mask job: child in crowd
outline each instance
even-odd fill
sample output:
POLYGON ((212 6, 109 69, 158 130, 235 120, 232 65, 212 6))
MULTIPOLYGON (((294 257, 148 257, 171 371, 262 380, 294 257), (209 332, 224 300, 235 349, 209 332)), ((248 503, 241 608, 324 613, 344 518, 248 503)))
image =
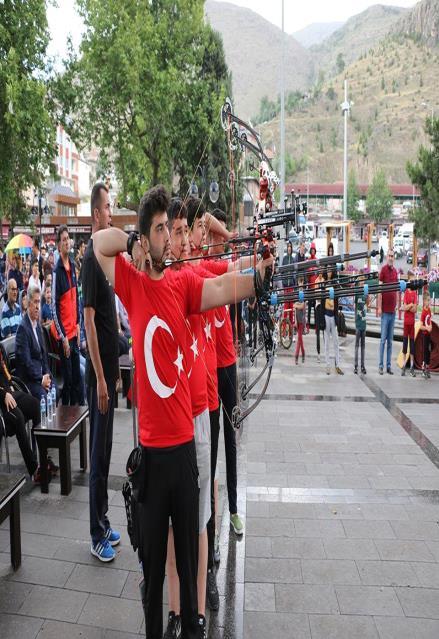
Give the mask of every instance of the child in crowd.
POLYGON ((430 296, 427 290, 423 295, 423 309, 421 315, 421 324, 420 328, 423 339, 423 365, 422 376, 426 379, 430 378, 430 373, 429 369, 430 361, 431 336, 432 326, 432 316, 430 306, 430 296))
POLYGON ((46 286, 44 290, 43 297, 43 301, 41 309, 41 322, 43 326, 50 326, 53 319, 52 309, 51 305, 52 299, 51 294, 52 292, 50 287, 46 286))
MULTIPOLYGON (((344 373, 340 367, 340 358, 338 336, 337 326, 338 310, 338 301, 337 296, 334 300, 327 297, 324 302, 325 328, 325 349, 326 371, 327 375, 330 375, 330 340, 332 335, 333 346, 334 350, 335 368, 336 373, 340 375, 344 375, 344 373)), ((330 269, 327 270, 326 279, 327 285, 331 287, 334 277, 334 272, 330 269)))
MULTIPOLYGON (((297 341, 295 355, 295 361, 297 366, 300 352, 301 350, 302 354, 302 364, 305 360, 305 352, 303 340, 303 335, 305 327, 305 323, 306 313, 305 309, 306 307, 306 303, 304 300, 303 302, 297 301, 294 306, 295 310, 295 316, 297 335, 297 341)), ((303 291, 304 280, 302 276, 298 280, 299 291, 303 291)))
POLYGON ((360 345, 361 351, 361 373, 366 375, 365 362, 365 345, 366 325, 366 321, 368 300, 368 296, 363 293, 355 297, 355 323, 356 331, 355 346, 354 369, 354 373, 358 375, 358 351, 360 345))
MULTIPOLYGON (((409 354, 410 368, 410 374, 412 377, 416 377, 414 366, 414 354, 415 350, 414 339, 414 334, 415 320, 417 309, 418 295, 416 290, 406 289, 404 293, 403 304, 404 315, 403 332, 403 359, 402 376, 405 376, 406 372, 406 360, 408 343, 410 342, 410 350, 409 354)), ((414 275, 413 271, 409 270, 408 275, 409 282, 413 279, 414 275)))
MULTIPOLYGON (((315 307, 315 322, 316 342, 317 358, 317 362, 320 363, 320 347, 321 343, 320 338, 320 333, 322 332, 324 337, 325 325, 324 305, 324 301, 320 298, 316 300, 315 307)), ((315 281, 314 286, 318 290, 325 281, 325 279, 322 273, 319 273, 315 281)))

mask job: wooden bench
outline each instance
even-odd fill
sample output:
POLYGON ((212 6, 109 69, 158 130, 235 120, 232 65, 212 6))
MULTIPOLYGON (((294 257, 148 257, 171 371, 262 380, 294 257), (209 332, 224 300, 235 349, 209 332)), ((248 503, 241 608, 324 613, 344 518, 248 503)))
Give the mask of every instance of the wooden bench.
POLYGON ((20 504, 19 499, 20 495, 20 491, 26 481, 25 475, 15 475, 9 474, 0 474, 0 525, 9 515, 10 523, 10 544, 11 562, 14 570, 17 570, 21 564, 21 540, 20 517, 20 504))
POLYGON ((33 429, 39 451, 41 479, 41 492, 48 493, 47 450, 56 447, 59 451, 59 456, 61 495, 68 495, 72 490, 70 444, 79 434, 80 466, 81 470, 85 471, 87 467, 87 449, 86 420, 89 414, 88 406, 61 406, 56 409, 56 416, 52 423, 43 428, 41 425, 33 429))

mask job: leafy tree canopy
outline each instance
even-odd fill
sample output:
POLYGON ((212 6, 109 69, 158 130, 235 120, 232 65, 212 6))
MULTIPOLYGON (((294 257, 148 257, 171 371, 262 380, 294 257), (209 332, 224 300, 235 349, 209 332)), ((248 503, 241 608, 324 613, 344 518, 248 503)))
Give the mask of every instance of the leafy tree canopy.
POLYGON ((147 188, 160 181, 184 196, 192 178, 197 179, 196 165, 206 166, 208 179, 221 181, 220 188, 223 198, 226 189, 221 171, 227 166, 227 149, 219 117, 220 107, 231 86, 220 37, 203 21, 203 0, 151 0, 147 2, 131 0, 76 0, 86 28, 79 54, 70 53, 65 72, 57 77, 53 87, 54 98, 59 106, 63 122, 78 146, 97 145, 103 152, 103 159, 114 166, 121 187, 120 202, 136 203, 147 188))
POLYGON ((421 197, 421 205, 413 209, 410 216, 415 225, 416 234, 419 238, 431 241, 439 240, 439 118, 430 117, 426 120, 425 129, 431 141, 430 149, 423 146, 418 149, 418 157, 415 163, 407 162, 407 172, 413 184, 420 189, 421 197))
POLYGON ((44 77, 46 73, 46 49, 49 40, 46 13, 46 4, 44 0, 4 0, 0 5, 0 207, 0 216, 9 220, 12 228, 17 222, 27 222, 28 212, 23 194, 32 186, 39 187, 45 175, 51 167, 55 154, 55 129, 48 106, 44 77))
POLYGON ((368 217, 377 224, 386 221, 392 216, 393 197, 387 182, 385 174, 383 170, 379 169, 375 174, 368 190, 368 193, 366 201, 366 208, 368 217))

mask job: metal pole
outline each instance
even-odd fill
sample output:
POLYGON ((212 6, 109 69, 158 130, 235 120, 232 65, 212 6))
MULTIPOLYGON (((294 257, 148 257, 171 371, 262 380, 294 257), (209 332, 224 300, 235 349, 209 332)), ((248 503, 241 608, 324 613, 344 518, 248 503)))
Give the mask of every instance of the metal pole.
MULTIPOLYGON (((344 102, 346 106, 344 110, 344 174, 343 208, 343 219, 345 223, 347 220, 347 161, 348 163, 347 156, 348 149, 347 138, 347 128, 348 112, 349 110, 347 106, 348 102, 347 93, 347 79, 345 79, 344 85, 345 93, 344 102)), ((344 252, 347 252, 346 243, 346 229, 343 230, 344 248, 344 252)))
POLYGON ((281 156, 280 161, 280 201, 281 207, 284 200, 285 190, 285 43, 284 20, 284 0, 282 0, 282 33, 281 56, 281 85, 280 96, 281 100, 280 129, 280 152, 281 156))
POLYGON ((40 246, 41 249, 42 241, 42 218, 41 220, 42 214, 42 207, 41 203, 42 199, 42 194, 40 190, 38 193, 38 198, 39 218, 39 222, 40 230, 39 234, 40 246))

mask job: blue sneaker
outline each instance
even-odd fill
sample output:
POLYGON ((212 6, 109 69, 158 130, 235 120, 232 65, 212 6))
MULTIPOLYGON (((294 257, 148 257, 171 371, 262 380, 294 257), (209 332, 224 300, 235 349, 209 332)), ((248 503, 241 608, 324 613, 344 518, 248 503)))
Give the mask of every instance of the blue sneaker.
POLYGON ((104 537, 100 541, 95 544, 92 543, 91 548, 91 554, 96 557, 103 562, 110 562, 115 558, 116 554, 109 542, 104 537))
POLYGON ((105 535, 105 539, 109 542, 111 546, 117 546, 120 542, 121 537, 119 532, 109 527, 105 535))

